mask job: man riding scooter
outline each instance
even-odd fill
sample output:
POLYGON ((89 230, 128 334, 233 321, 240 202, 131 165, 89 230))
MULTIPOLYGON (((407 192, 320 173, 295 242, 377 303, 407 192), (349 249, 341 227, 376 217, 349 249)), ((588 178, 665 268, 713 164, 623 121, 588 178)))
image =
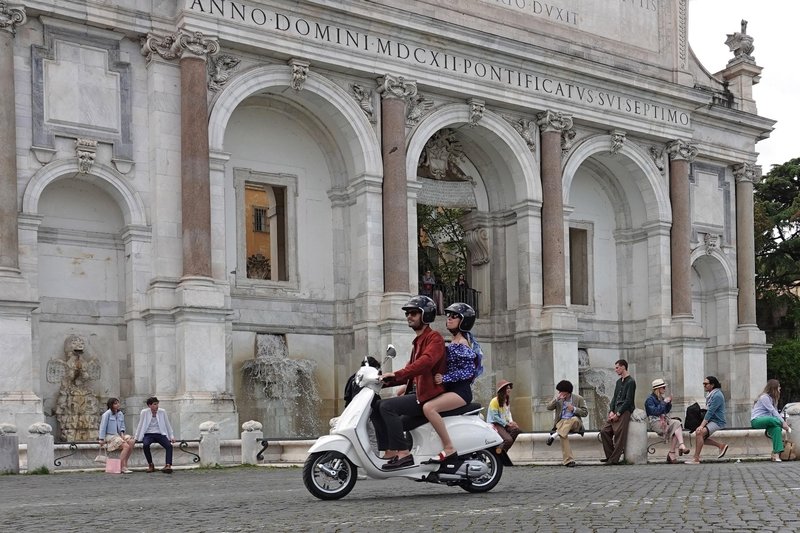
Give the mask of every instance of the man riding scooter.
POLYGON ((386 451, 383 459, 390 459, 382 467, 383 471, 414 466, 414 459, 409 450, 409 445, 404 436, 402 416, 423 416, 422 404, 444 393, 444 385, 435 383, 434 374, 444 374, 446 369, 446 351, 443 336, 428 325, 436 319, 436 306, 433 300, 427 296, 419 295, 411 298, 403 308, 409 325, 417 335, 412 342, 412 350, 409 362, 405 367, 395 372, 384 373, 383 380, 386 386, 406 385, 406 389, 403 395, 381 400, 379 404, 380 416, 372 418, 375 425, 379 448, 386 451))

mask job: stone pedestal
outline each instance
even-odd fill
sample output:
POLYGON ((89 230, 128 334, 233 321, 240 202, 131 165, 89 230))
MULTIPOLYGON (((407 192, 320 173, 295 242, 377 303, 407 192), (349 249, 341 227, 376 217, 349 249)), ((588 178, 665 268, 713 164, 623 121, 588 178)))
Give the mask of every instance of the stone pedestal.
POLYGON ((28 430, 27 459, 27 471, 31 472, 43 467, 50 471, 54 469, 54 439, 52 435, 52 428, 49 424, 43 423, 38 423, 30 426, 28 430))
MULTIPOLYGON (((18 273, 0 268, 0 285, 3 289, 0 295, 0 343, 2 347, 3 370, 0 374, 0 421, 7 421, 18 427, 28 427, 34 423, 44 421, 41 399, 34 393, 33 354, 32 311, 38 307, 38 302, 32 301, 32 292, 27 280, 18 273)), ((24 443, 27 438, 27 434, 20 437, 24 443)))
POLYGON ((261 439, 263 439, 262 424, 252 420, 242 424, 243 431, 241 434, 241 464, 258 464, 259 462, 256 456, 262 447, 261 439))
POLYGON ((696 401, 702 403, 704 396, 702 381, 704 376, 708 374, 705 369, 704 348, 707 341, 703 336, 702 327, 690 317, 673 317, 670 332, 669 351, 673 369, 671 388, 675 396, 674 401, 674 407, 688 405, 696 401))
POLYGON ((0 474, 19 474, 19 439, 16 433, 16 427, 10 424, 0 424, 0 474))
POLYGON ((200 441, 199 445, 200 467, 212 467, 220 464, 220 447, 219 426, 214 422, 208 421, 200 424, 200 441))
MULTIPOLYGON (((529 374, 531 382, 530 389, 532 410, 530 422, 524 418, 526 410, 516 403, 511 406, 515 419, 525 431, 542 431, 551 429, 553 422, 553 413, 545 407, 552 397, 555 390, 555 384, 562 380, 569 380, 577 387, 579 383, 578 352, 578 341, 583 333, 578 330, 576 316, 563 306, 545 307, 541 317, 541 329, 538 336, 538 352, 530 353, 530 364, 520 365, 522 354, 518 356, 517 368, 523 368, 522 372, 529 374)), ((515 380, 515 392, 518 397, 524 396, 525 386, 519 378, 515 380)))
POLYGON ((629 425, 627 438, 624 455, 625 462, 632 464, 647 464, 648 448, 647 441, 648 437, 647 430, 647 418, 645 412, 640 409, 636 409, 632 415, 629 425))
POLYGON ((800 403, 796 403, 786 408, 786 413, 787 417, 786 419, 787 423, 792 430, 787 436, 788 441, 792 442, 796 448, 800 446, 800 403))

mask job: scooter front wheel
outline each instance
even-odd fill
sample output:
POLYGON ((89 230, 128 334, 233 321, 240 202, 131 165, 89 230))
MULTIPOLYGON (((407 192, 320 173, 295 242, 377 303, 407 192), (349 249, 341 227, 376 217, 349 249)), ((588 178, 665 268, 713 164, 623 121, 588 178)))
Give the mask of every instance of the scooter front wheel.
POLYGON ((324 500, 332 500, 339 499, 347 495, 353 488, 357 480, 357 467, 343 454, 333 451, 311 453, 303 466, 303 481, 308 491, 317 498, 324 500))
POLYGON ((503 466, 497 455, 490 450, 481 450, 474 453, 469 459, 483 462, 488 469, 487 473, 477 478, 469 478, 461 487, 465 490, 472 493, 479 493, 488 492, 496 486, 502 476, 503 466))

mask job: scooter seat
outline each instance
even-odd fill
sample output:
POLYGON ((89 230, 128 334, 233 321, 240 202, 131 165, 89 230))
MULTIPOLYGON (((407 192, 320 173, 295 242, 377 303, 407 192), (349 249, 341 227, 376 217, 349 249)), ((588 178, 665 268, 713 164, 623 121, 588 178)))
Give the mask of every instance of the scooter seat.
MULTIPOLYGON (((476 411, 475 414, 482 408, 480 403, 473 402, 449 411, 442 412, 439 414, 443 417, 461 415, 472 411, 476 411)), ((404 431, 409 431, 421 426, 429 421, 423 416, 411 416, 403 415, 402 418, 404 431)))

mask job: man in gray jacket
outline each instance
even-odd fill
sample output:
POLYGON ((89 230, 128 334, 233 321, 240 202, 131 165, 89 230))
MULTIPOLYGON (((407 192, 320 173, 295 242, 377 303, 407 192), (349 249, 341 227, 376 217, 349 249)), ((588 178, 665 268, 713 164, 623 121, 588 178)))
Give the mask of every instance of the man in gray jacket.
POLYGON ((588 411, 585 400, 579 395, 573 393, 573 384, 567 380, 562 380, 556 386, 556 395, 545 407, 549 410, 554 410, 554 424, 553 431, 545 444, 551 446, 556 436, 560 438, 563 459, 562 464, 568 467, 572 467, 576 465, 568 439, 569 433, 577 433, 582 436, 584 432, 582 417, 588 416, 588 411))

